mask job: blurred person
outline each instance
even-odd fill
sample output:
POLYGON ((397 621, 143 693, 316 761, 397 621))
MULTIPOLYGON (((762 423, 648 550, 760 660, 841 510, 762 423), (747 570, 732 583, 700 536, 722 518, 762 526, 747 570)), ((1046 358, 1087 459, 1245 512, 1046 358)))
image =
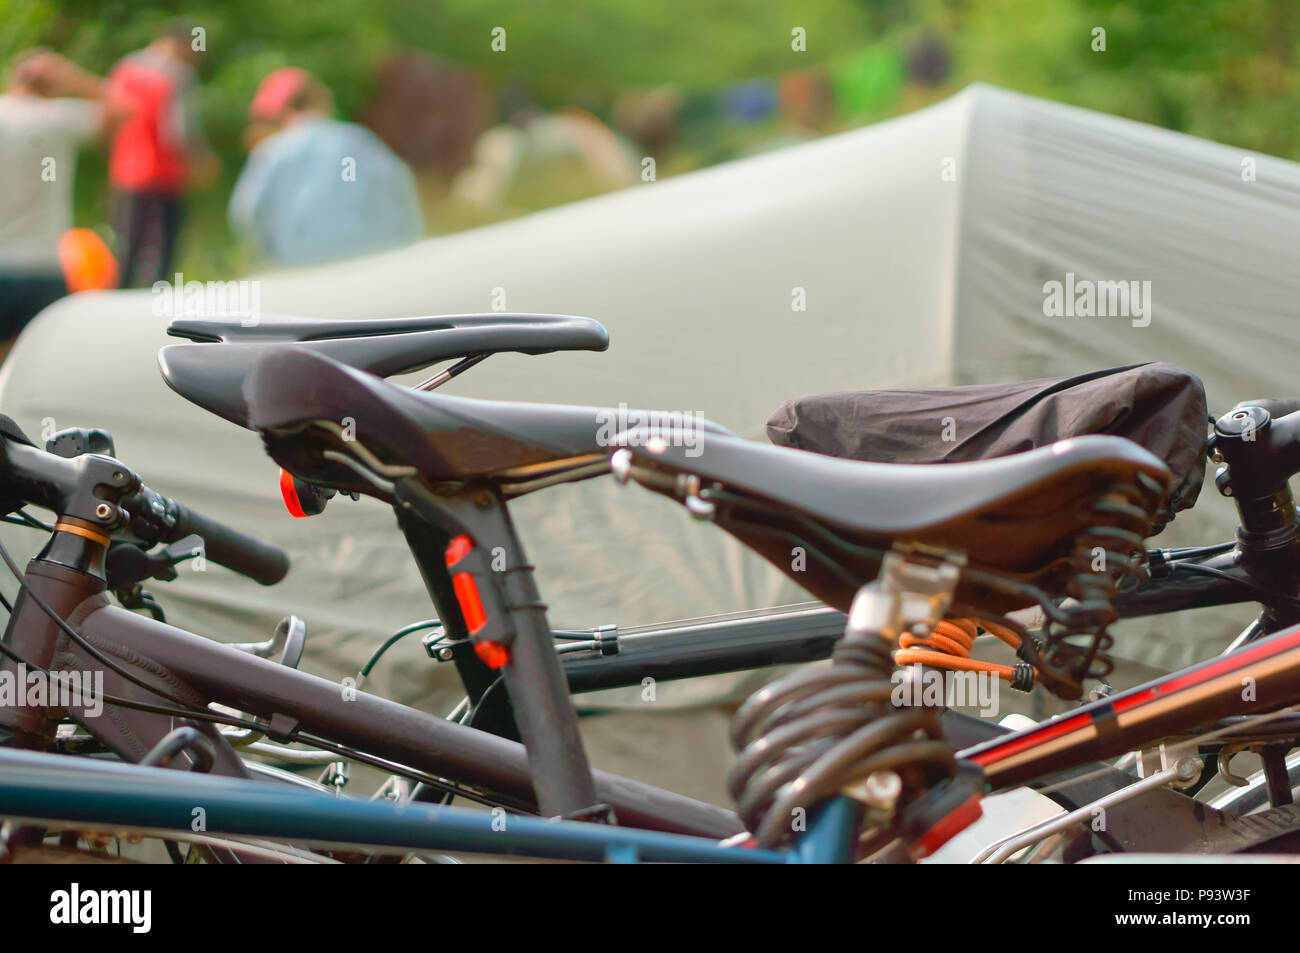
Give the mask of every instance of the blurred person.
POLYGON ((717 96, 722 114, 743 122, 756 123, 768 118, 777 111, 779 103, 776 85, 768 79, 757 79, 734 84, 723 88, 717 96))
POLYGON ((628 90, 620 96, 613 109, 613 123, 616 130, 636 142, 649 156, 659 156, 679 137, 680 118, 683 108, 683 95, 673 86, 661 86, 650 89, 628 90))
POLYGON ((7 353, 15 337, 40 310, 68 292, 60 257, 60 243, 71 228, 76 159, 79 148, 103 129, 102 82, 52 51, 37 49, 20 54, 10 64, 4 93, 0 95, 0 249, 0 360, 7 353))
POLYGON ((472 162, 475 142, 492 121, 493 108, 491 98, 480 77, 470 69, 435 57, 423 51, 405 50, 390 55, 375 74, 376 88, 370 103, 359 117, 361 122, 375 133, 415 170, 430 170, 449 180, 472 162))
POLYGON ((423 229, 419 198, 411 171, 373 132, 359 125, 332 119, 333 95, 318 78, 303 69, 281 68, 267 75, 259 87, 249 109, 250 124, 244 137, 251 153, 236 183, 228 208, 231 226, 251 239, 273 262, 285 266, 312 265, 376 252, 417 240, 423 229))
POLYGON ((544 113, 530 109, 521 109, 514 114, 511 121, 486 130, 475 144, 473 165, 459 173, 450 190, 455 198, 481 205, 500 205, 525 168, 563 159, 576 159, 581 163, 587 177, 601 190, 624 188, 638 182, 638 159, 633 144, 616 134, 590 112, 572 106, 553 113, 544 113))
POLYGON ((195 49, 189 24, 176 21, 145 48, 125 57, 114 66, 106 82, 105 97, 109 122, 115 126, 109 150, 109 179, 113 190, 112 217, 117 240, 121 280, 124 287, 144 287, 169 278, 181 221, 184 193, 192 184, 207 185, 216 179, 221 164, 204 139, 197 108, 198 64, 202 53, 195 49))
POLYGON ((943 36, 931 30, 927 30, 910 49, 907 55, 907 66, 909 78, 923 86, 933 88, 941 87, 947 82, 952 70, 952 54, 946 41, 943 36))
POLYGON ((811 136, 825 132, 834 116, 833 89, 829 78, 821 67, 784 74, 779 80, 778 94, 782 119, 789 125, 811 136))

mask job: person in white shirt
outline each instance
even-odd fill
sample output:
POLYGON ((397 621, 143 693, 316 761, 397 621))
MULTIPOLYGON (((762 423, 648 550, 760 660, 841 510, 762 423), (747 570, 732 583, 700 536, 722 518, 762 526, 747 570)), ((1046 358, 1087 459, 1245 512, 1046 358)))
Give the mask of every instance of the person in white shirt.
POLYGON ((0 211, 0 360, 19 331, 42 309, 67 293, 58 252, 59 240, 71 226, 76 157, 80 147, 103 129, 104 115, 99 99, 100 81, 53 52, 36 49, 20 55, 10 64, 5 92, 0 95, 0 211))

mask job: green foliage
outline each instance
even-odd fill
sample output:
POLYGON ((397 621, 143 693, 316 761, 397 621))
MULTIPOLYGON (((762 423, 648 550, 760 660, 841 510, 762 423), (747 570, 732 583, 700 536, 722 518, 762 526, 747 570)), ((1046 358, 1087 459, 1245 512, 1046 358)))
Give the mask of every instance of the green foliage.
POLYGON ((992 0, 957 4, 953 34, 958 44, 961 75, 1267 153, 1300 160, 1300 6, 1292 0, 992 0), (1105 29, 1105 51, 1093 50, 1093 30, 1105 29))
MULTIPOLYGON (((1300 159, 1300 7, 1294 0, 702 0, 653 4, 635 0, 270 0, 0 0, 0 65, 29 45, 48 45, 101 74, 124 54, 143 46, 172 18, 183 17, 207 33, 201 104, 209 138, 225 163, 223 182, 192 202, 181 265, 198 273, 224 273, 248 263, 225 233, 224 201, 243 158, 241 134, 248 103, 260 79, 275 66, 298 65, 318 73, 332 89, 342 115, 356 114, 372 97, 374 68, 389 51, 403 47, 424 50, 476 69, 492 88, 519 85, 542 107, 578 102, 602 112, 627 88, 671 83, 684 91, 693 118, 676 154, 665 157, 659 168, 674 171, 748 151, 784 134, 770 124, 747 126, 720 118, 712 106, 720 86, 818 65, 826 67, 840 98, 837 127, 869 122, 943 98, 971 81, 981 81, 1160 125, 1266 153, 1300 159), (931 89, 906 80, 907 53, 923 31, 941 36, 952 52, 953 72, 946 84, 931 89), (806 53, 790 48, 793 28, 806 31, 806 53), (505 28, 506 51, 492 49, 492 30, 505 28), (1106 30, 1106 51, 1093 50, 1093 30, 1106 30)), ((84 159, 77 204, 83 221, 102 221, 105 211, 102 159, 84 159)), ((531 193, 511 197, 517 212, 581 193, 561 169, 558 178, 539 176, 531 193)), ((480 218, 442 204, 438 188, 426 188, 434 229, 472 225, 480 218)))

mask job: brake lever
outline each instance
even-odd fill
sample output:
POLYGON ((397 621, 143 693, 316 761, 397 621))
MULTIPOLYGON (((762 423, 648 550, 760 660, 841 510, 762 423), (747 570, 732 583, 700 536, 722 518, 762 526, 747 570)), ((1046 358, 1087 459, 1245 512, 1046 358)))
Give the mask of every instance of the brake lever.
POLYGON ((111 543, 105 562, 105 576, 108 587, 115 591, 128 591, 146 580, 172 581, 177 578, 176 564, 200 556, 203 551, 202 538, 192 534, 151 553, 136 543, 116 540, 111 543))
POLYGON ((114 592, 120 604, 127 609, 148 611, 156 621, 165 621, 165 614, 151 594, 142 588, 141 583, 150 578, 165 582, 175 580, 177 576, 176 564, 198 556, 202 553, 202 539, 196 535, 190 535, 151 554, 136 543, 117 539, 111 542, 104 566, 107 587, 114 592))

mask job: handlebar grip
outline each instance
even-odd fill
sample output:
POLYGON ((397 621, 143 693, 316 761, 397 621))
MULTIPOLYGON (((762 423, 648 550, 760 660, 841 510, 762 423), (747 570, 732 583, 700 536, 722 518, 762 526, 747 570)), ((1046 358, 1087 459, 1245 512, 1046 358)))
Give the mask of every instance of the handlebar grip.
POLYGON ((1259 406, 1268 411, 1271 417, 1276 418, 1283 417, 1300 410, 1300 398, 1261 398, 1261 399, 1238 402, 1234 410, 1246 406, 1259 406))
POLYGON ((285 577, 289 567, 289 557, 283 549, 258 540, 194 512, 180 504, 176 504, 176 522, 169 543, 195 533, 204 540, 204 556, 214 562, 250 578, 264 585, 273 585, 285 577))

